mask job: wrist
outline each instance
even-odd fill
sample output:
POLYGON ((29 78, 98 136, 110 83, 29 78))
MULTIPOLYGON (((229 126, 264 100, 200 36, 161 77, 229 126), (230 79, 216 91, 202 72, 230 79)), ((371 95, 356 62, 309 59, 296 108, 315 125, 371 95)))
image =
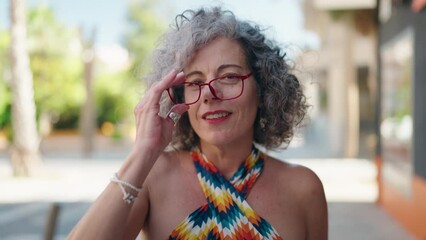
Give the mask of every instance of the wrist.
POLYGON ((129 188, 135 192, 138 193, 142 191, 142 188, 139 188, 128 182, 124 181, 120 179, 117 173, 115 173, 111 179, 110 180, 110 181, 115 183, 118 184, 119 187, 123 194, 123 198, 124 202, 128 204, 132 204, 136 199, 137 198, 137 194, 135 195, 131 193, 125 189, 126 187, 129 188))
POLYGON ((139 162, 139 163, 146 162, 146 163, 155 162, 156 159, 160 156, 161 152, 162 151, 156 151, 156 150, 137 147, 133 147, 129 154, 127 158, 127 160, 139 162))
POLYGON ((154 152, 148 150, 138 149, 133 149, 129 154, 127 158, 118 172, 118 174, 123 181, 126 181, 138 186, 142 186, 148 174, 151 170, 155 162, 159 156, 159 152, 158 154, 154 152))

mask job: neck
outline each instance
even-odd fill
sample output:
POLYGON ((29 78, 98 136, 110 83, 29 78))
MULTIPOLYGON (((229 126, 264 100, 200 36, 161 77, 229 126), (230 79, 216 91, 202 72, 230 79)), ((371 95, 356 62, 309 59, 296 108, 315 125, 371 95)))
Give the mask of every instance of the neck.
POLYGON ((210 162, 212 162, 221 173, 228 179, 233 175, 238 168, 246 159, 250 154, 252 150, 253 141, 242 141, 236 144, 216 145, 210 144, 206 142, 201 141, 200 146, 201 146, 201 150, 210 162))

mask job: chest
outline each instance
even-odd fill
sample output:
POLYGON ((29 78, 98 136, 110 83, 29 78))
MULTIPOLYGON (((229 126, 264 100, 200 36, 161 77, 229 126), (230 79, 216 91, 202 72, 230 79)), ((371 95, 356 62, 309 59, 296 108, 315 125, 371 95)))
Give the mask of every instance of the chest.
MULTIPOLYGON (((195 172, 192 174, 180 174, 164 176, 168 180, 163 183, 160 181, 156 182, 155 191, 151 195, 150 212, 148 221, 149 231, 153 234, 151 239, 163 239, 169 236, 173 229, 185 219, 190 214, 207 202, 195 172)), ((303 221, 303 212, 299 207, 297 203, 292 201, 291 197, 286 197, 286 192, 282 190, 280 191, 278 186, 266 177, 261 176, 256 183, 250 192, 246 200, 253 210, 272 225, 284 239, 305 239, 304 230, 300 226, 304 226, 303 221)))
POLYGON ((269 181, 265 179, 260 178, 248 196, 247 201, 251 207, 256 213, 270 223, 274 227, 281 237, 285 239, 306 239, 306 232, 305 215, 303 209, 297 201, 292 198, 292 193, 285 188, 273 181, 269 181))

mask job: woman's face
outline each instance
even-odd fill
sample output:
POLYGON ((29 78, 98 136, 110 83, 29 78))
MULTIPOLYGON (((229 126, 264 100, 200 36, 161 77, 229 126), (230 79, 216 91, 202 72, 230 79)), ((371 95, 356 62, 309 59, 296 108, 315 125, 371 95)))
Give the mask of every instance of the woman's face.
MULTIPOLYGON (((234 143, 248 142, 253 142, 253 124, 256 116, 258 105, 258 99, 254 77, 251 76, 244 81, 244 90, 241 96, 235 99, 229 100, 220 100, 215 98, 208 86, 202 86, 200 99, 194 104, 190 106, 188 113, 190 122, 194 130, 200 138, 201 142, 217 145, 228 145, 234 143)), ((215 78, 230 75, 247 75, 251 71, 246 62, 245 54, 239 42, 226 38, 219 38, 212 41, 196 52, 191 60, 184 70, 186 81, 193 82, 193 81, 206 83, 215 78)))

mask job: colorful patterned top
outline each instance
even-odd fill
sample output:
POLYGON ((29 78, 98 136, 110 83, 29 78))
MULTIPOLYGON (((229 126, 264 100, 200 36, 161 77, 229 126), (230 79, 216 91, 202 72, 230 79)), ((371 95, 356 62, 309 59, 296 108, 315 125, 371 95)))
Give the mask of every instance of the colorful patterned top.
POLYGON ((271 225, 264 219, 259 216, 249 205, 245 199, 259 176, 262 172, 264 164, 264 154, 254 147, 248 158, 241 165, 232 177, 228 180, 224 177, 212 163, 208 161, 204 154, 196 147, 191 153, 197 173, 199 181, 207 201, 204 205, 200 207, 193 212, 175 228, 168 239, 183 239, 187 240, 191 239, 282 239, 271 225))

